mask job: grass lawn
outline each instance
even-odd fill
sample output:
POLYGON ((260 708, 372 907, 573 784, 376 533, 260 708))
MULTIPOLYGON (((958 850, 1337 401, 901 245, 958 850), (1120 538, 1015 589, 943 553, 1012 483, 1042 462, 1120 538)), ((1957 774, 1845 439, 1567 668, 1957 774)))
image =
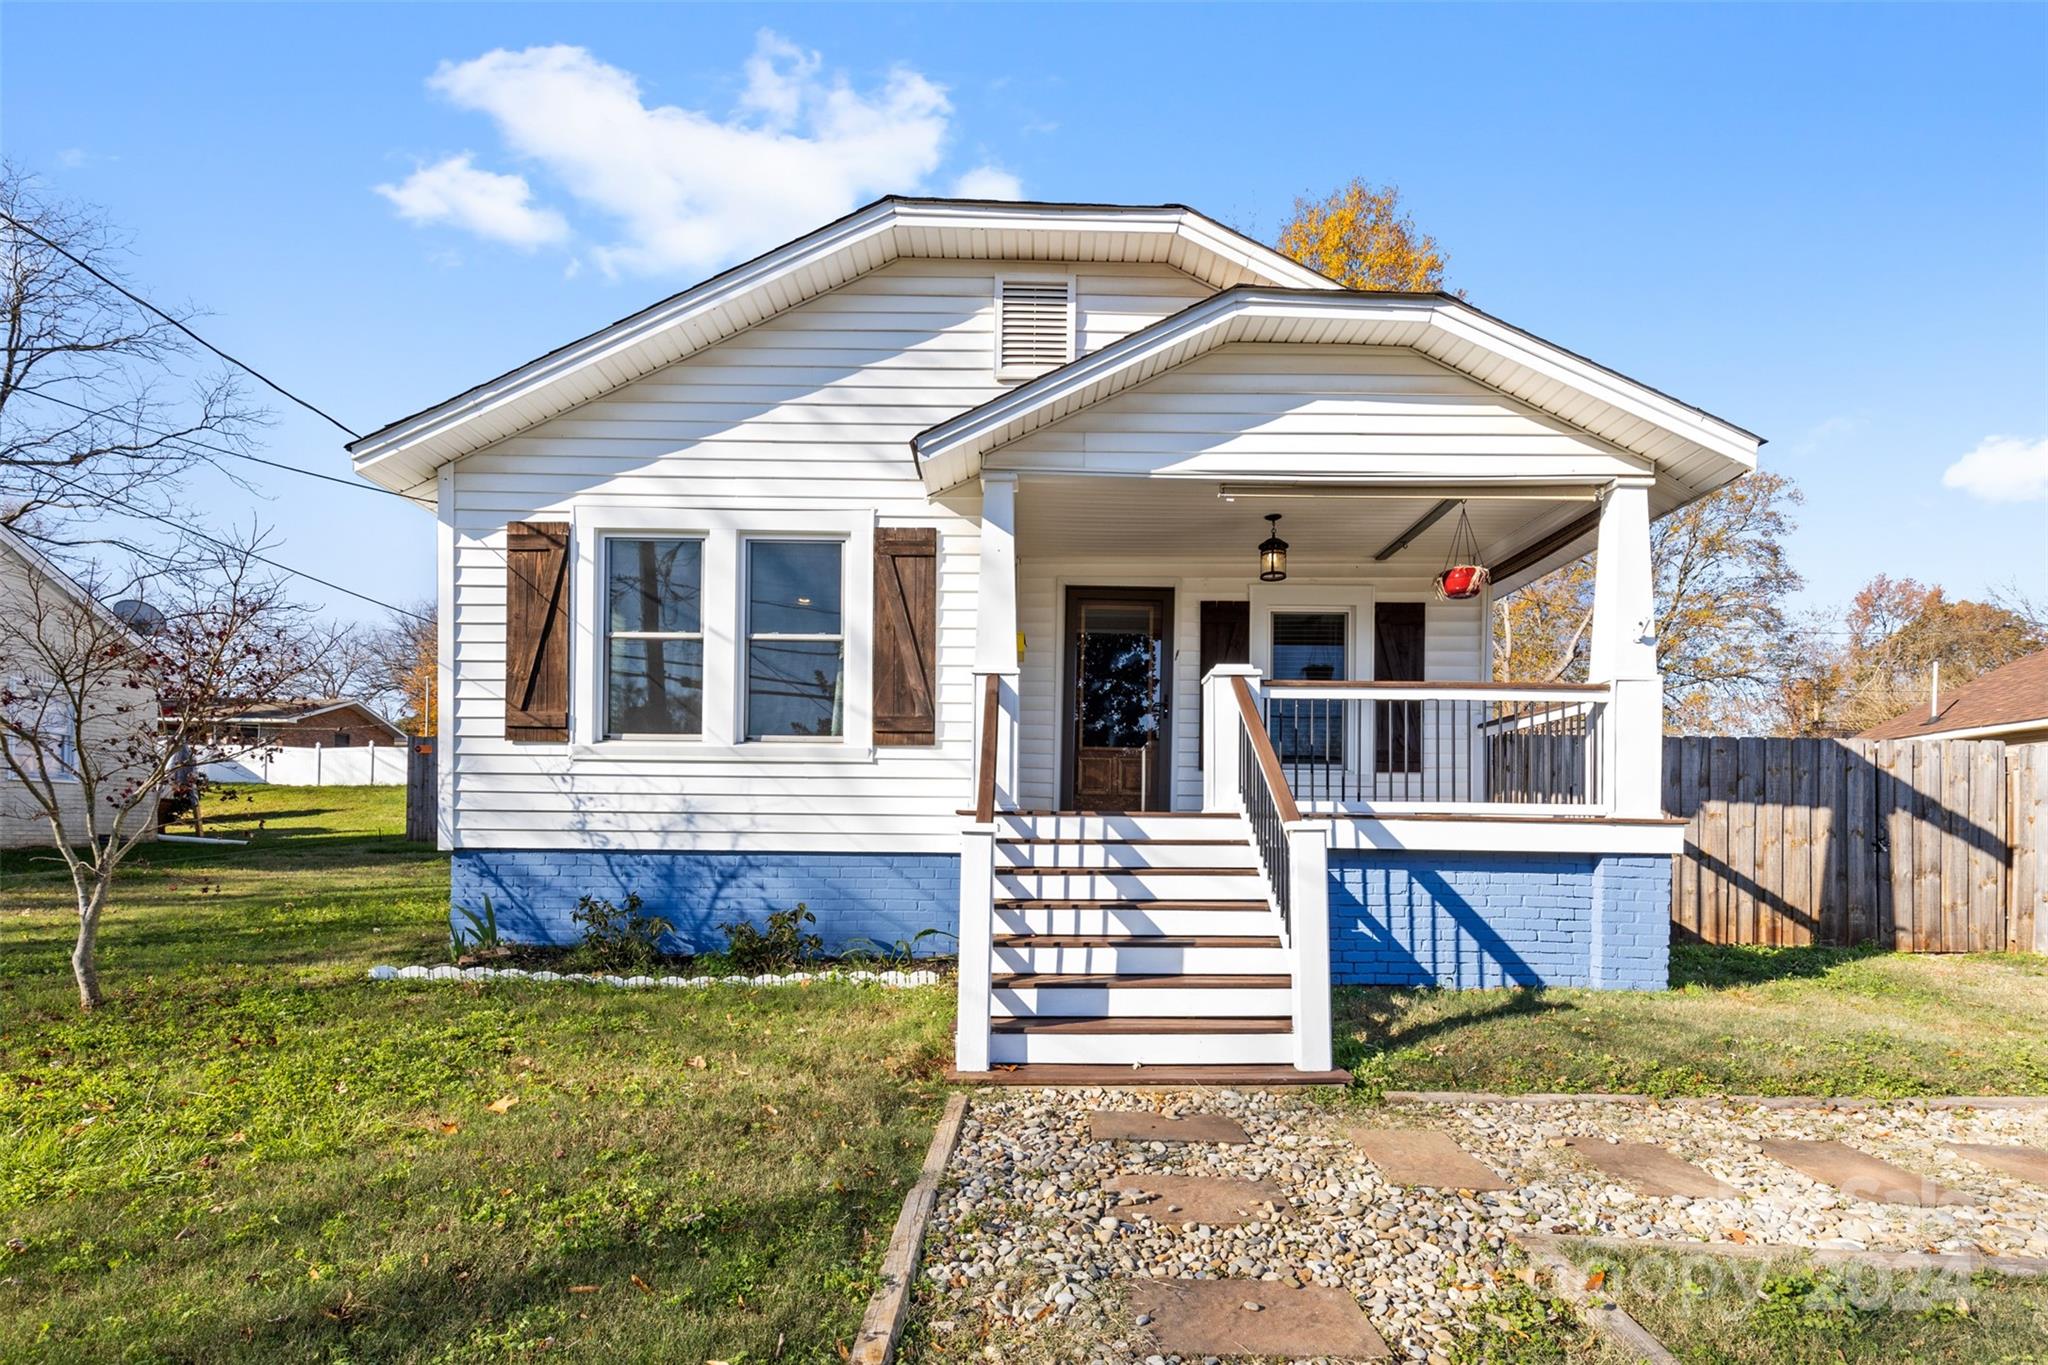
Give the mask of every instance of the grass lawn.
POLYGON ((1667 1095, 1735 1093, 1894 1097, 1935 1094, 2048 1093, 2048 959, 2036 956, 1911 956, 1863 950, 1679 947, 1673 950, 1673 989, 1659 993, 1552 990, 1426 991, 1350 987, 1336 992, 1336 1063, 1353 1071, 1368 1096, 1384 1089, 1644 1092, 1667 1095))
POLYGON ((853 1336, 904 1188, 915 1173, 937 1111, 952 1008, 945 990, 886 992, 855 987, 638 992, 561 985, 367 983, 370 964, 440 960, 446 937, 447 859, 401 840, 402 791, 269 788, 219 808, 209 832, 255 835, 250 848, 149 847, 125 875, 102 937, 106 1009, 80 1016, 68 972, 68 883, 47 854, 0 856, 0 1360, 497 1360, 539 1354, 587 1359, 827 1361, 853 1336))
MULTIPOLYGON (((2035 1365, 2048 1360, 2048 1281, 1983 1274, 1972 1277, 1810 1263, 1794 1254, 1769 1262, 1567 1246, 1568 1255, 1590 1274, 1601 1274, 1605 1291, 1681 1360, 1706 1365, 1902 1365, 1906 1362, 1966 1362, 2035 1365)), ((1567 1359, 1600 1360, 1603 1355, 1579 1337, 1567 1359)))

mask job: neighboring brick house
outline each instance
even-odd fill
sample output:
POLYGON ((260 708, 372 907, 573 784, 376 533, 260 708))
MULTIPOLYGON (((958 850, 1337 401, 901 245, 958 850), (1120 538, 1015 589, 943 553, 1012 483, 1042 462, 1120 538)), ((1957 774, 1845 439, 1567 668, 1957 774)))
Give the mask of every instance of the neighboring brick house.
POLYGON ((405 742, 404 731, 359 702, 339 697, 293 699, 256 706, 225 719, 219 739, 221 743, 303 748, 318 746, 333 748, 405 742))
POLYGON ((1999 739, 2010 745, 2048 741, 2048 649, 2027 656, 1982 675, 1944 695, 1856 736, 1861 739, 1999 739))

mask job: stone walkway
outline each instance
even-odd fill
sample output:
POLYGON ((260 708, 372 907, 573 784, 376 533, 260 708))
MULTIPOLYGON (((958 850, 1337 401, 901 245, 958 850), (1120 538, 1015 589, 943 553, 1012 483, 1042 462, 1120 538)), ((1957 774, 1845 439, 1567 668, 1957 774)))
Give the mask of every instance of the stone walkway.
POLYGON ((919 1298, 932 1360, 1186 1362, 1250 1351, 1313 1359, 1441 1358, 1511 1262, 1510 1237, 1530 1232, 1766 1246, 1935 1251, 2048 1258, 2048 1185, 2020 1177, 2048 1146, 2048 1110, 1926 1110, 1907 1104, 1839 1112, 1726 1104, 1409 1104, 1339 1116, 1299 1094, 1221 1091, 1173 1094, 1088 1090, 992 1092, 976 1097, 925 1242, 919 1298), (1877 1203, 1823 1183, 1868 1180, 1888 1164, 1931 1202, 1877 1203), (1804 1162, 1809 1174, 1764 1153, 1766 1142, 1804 1162), (1156 1279, 1218 1286, 1166 1290, 1156 1279))

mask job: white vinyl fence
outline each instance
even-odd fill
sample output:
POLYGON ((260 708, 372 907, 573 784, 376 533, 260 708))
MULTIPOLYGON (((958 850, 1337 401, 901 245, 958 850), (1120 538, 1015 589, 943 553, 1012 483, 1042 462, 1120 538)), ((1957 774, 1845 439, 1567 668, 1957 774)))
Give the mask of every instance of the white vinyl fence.
POLYGON ((359 747, 271 747, 253 750, 232 759, 202 765, 208 781, 315 786, 403 785, 407 772, 407 746, 403 744, 372 744, 359 747))

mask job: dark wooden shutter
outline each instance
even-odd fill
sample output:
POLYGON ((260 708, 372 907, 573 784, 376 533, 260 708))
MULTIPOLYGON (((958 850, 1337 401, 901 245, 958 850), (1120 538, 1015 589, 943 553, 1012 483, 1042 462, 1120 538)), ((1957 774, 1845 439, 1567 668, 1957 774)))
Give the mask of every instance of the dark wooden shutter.
MULTIPOLYGON (((1377 603, 1374 614, 1374 676, 1377 681, 1420 681, 1424 679, 1425 603, 1377 603)), ((1417 773, 1422 771, 1423 714, 1420 702, 1382 702, 1376 704, 1375 730, 1375 764, 1379 772, 1417 773)))
MULTIPOLYGON (((1250 605, 1248 601, 1203 600, 1200 604, 1199 677, 1205 677, 1214 666, 1221 664, 1248 664, 1250 660, 1249 641, 1250 605)), ((1198 708, 1198 766, 1202 750, 1199 741, 1200 730, 1206 719, 1205 708, 1198 708)))
POLYGON ((931 745, 937 742, 936 684, 938 547, 936 528, 878 528, 875 538, 874 589, 873 709, 875 742, 879 746, 931 745))
POLYGON ((568 566, 569 526, 565 523, 512 523, 507 528, 505 737, 517 742, 562 742, 568 738, 569 651, 568 638, 568 566))

